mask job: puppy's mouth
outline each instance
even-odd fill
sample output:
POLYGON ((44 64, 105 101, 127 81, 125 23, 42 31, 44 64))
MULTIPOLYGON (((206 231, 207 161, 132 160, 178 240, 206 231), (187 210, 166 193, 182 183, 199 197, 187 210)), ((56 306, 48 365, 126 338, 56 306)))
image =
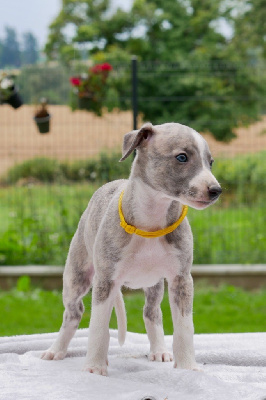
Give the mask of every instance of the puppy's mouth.
POLYGON ((215 203, 218 198, 217 196, 217 198, 210 200, 189 200, 186 204, 194 208, 198 209, 202 209, 206 208, 211 205, 215 203))

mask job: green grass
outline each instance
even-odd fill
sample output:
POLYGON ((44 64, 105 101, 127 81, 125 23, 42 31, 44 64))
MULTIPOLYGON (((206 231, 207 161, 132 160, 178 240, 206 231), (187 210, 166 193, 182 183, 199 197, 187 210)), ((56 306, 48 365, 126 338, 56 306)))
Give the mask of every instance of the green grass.
POLYGON ((99 186, 95 184, 86 184, 61 185, 45 185, 18 187, 14 187, 0 188, 0 217, 1 219, 0 232, 4 232, 12 220, 19 218, 23 220, 32 217, 38 217, 40 221, 44 216, 48 224, 55 223, 59 218, 61 214, 65 212, 69 222, 73 222, 73 220, 77 219, 84 210, 94 192, 99 186))
POLYGON ((265 229, 266 223, 266 204, 258 204, 254 203, 252 207, 245 205, 239 205, 238 207, 222 208, 219 204, 202 211, 199 211, 190 209, 188 216, 192 228, 194 239, 194 257, 195 263, 220 264, 228 264, 232 263, 239 264, 266 263, 266 233, 265 229))
POLYGON ((0 216, 1 220, 0 233, 0 265, 14 265, 39 264, 60 265, 64 264, 70 242, 73 235, 77 227, 78 222, 90 199, 97 187, 94 185, 77 184, 72 186, 64 185, 48 185, 28 187, 17 187, 0 189, 0 216))
MULTIPOLYGON (((80 217, 97 186, 82 183, 73 185, 51 185, 5 188, 0 189, 0 265, 16 265, 35 264, 64 265, 71 239, 77 227, 80 217)), ((266 203, 259 200, 253 203, 252 208, 248 205, 234 203, 228 206, 228 197, 223 195, 217 204, 202 211, 189 209, 188 218, 191 224, 194 237, 194 263, 206 264, 219 263, 266 263, 266 235, 265 231, 266 221, 266 203)))
MULTIPOLYGON (((194 317, 195 333, 254 332, 265 331, 266 295, 266 289, 250 292, 231 286, 209 287, 205 285, 196 285, 194 300, 194 317)), ((23 277, 19 281, 18 287, 8 292, 0 292, 1 326, 0 335, 4 336, 51 332, 58 331, 61 325, 63 312, 62 297, 61 293, 55 291, 51 292, 38 289, 29 288, 27 278, 23 277)), ((144 333, 145 329, 142 316, 144 297, 139 291, 124 295, 127 312, 128 324, 128 331, 144 333)), ((165 334, 172 334, 173 330, 168 297, 166 292, 162 304, 162 308, 165 334)), ((90 315, 91 296, 89 295, 84 298, 84 303, 86 310, 80 324, 80 328, 88 327, 90 315)), ((110 328, 117 328, 114 311, 111 318, 110 328)))

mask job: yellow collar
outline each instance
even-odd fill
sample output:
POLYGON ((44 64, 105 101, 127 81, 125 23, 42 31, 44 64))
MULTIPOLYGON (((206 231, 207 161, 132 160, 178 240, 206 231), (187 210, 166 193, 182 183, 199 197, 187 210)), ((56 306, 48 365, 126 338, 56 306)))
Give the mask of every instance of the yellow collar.
POLYGON ((152 232, 149 232, 138 229, 135 227, 126 223, 122 210, 122 200, 124 193, 124 191, 122 191, 119 199, 118 208, 120 219, 120 224, 123 229, 129 234, 134 234, 147 238, 154 238, 158 237, 163 236, 172 232, 181 224, 184 219, 186 215, 188 210, 188 206, 184 205, 181 214, 179 218, 175 223, 170 226, 163 229, 152 232))

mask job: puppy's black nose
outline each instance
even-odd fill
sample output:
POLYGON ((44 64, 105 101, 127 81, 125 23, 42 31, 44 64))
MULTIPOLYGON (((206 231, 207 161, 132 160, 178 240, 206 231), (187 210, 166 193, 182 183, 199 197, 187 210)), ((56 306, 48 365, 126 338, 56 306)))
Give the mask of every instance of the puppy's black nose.
POLYGON ((221 187, 216 185, 213 185, 208 188, 208 190, 210 199, 214 199, 218 197, 222 192, 222 188, 221 187))

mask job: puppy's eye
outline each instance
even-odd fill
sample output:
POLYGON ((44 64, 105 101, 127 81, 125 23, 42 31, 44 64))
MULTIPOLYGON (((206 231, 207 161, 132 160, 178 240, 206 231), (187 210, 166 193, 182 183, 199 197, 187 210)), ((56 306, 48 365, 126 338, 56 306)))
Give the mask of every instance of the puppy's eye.
POLYGON ((212 160, 211 158, 210 165, 210 167, 211 169, 214 162, 213 158, 212 160))
POLYGON ((188 161, 188 158, 186 154, 182 153, 183 154, 179 154, 177 157, 176 155, 176 158, 179 162, 184 163, 188 161))

